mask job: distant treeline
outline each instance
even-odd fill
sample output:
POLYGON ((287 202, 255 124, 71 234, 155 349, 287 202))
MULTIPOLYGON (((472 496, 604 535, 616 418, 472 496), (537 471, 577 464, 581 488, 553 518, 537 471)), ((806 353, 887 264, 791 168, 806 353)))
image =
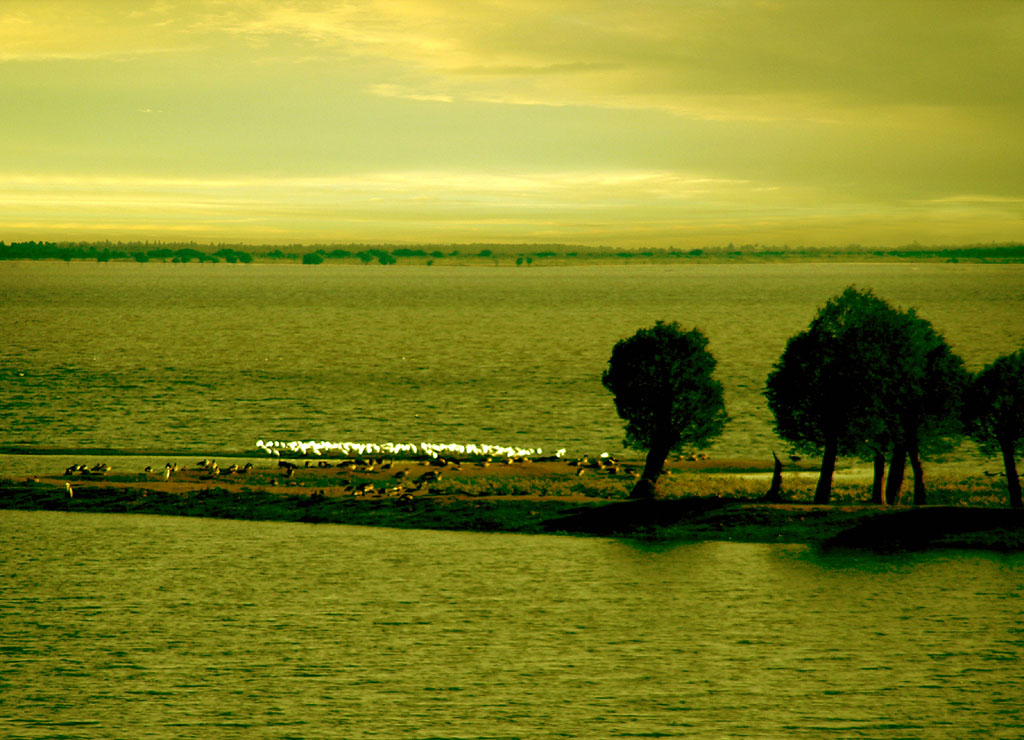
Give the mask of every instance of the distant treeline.
POLYGON ((341 262, 388 265, 403 262, 418 264, 448 263, 453 264, 480 263, 525 266, 537 264, 561 264, 581 261, 613 263, 694 261, 698 262, 820 260, 914 260, 956 262, 1024 262, 1024 244, 1016 243, 933 246, 912 245, 883 249, 851 245, 843 247, 782 247, 757 244, 719 246, 685 250, 673 248, 626 249, 555 244, 434 244, 415 246, 352 244, 266 246, 239 244, 209 244, 166 242, 63 242, 25 241, 0 244, 0 260, 74 260, 160 262, 217 262, 240 263, 284 261, 318 264, 326 262, 341 262))

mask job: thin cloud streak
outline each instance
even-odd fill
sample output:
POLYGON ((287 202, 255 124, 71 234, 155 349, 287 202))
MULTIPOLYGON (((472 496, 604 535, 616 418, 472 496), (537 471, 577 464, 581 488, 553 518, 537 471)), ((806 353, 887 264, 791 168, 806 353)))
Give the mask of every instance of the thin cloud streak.
MULTIPOLYGON (((979 234, 978 239, 997 238, 972 220, 970 203, 905 204, 897 217, 883 205, 832 203, 827 211, 806 205, 806 194, 788 193, 777 185, 659 172, 526 173, 500 176, 487 173, 421 171, 310 178, 242 178, 48 177, 25 175, 4 177, 0 197, 7 206, 0 231, 28 236, 32 229, 69 238, 75 228, 91 234, 108 227, 110 235, 171 232, 197 239, 246 239, 259 242, 305 241, 539 241, 636 246, 663 243, 694 247, 745 239, 767 243, 813 244, 822 234, 840 244, 855 227, 904 244, 921 236, 920 220, 927 215, 947 235, 979 234)), ((1024 224, 1018 205, 1010 202, 993 211, 995 204, 985 201, 985 218, 991 229, 1024 224)))

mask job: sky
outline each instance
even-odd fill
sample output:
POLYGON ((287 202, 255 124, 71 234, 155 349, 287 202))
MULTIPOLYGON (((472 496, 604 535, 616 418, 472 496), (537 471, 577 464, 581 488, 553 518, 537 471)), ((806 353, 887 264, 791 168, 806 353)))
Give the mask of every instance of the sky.
POLYGON ((989 243, 1024 240, 1024 0, 631 0, 187 0, 0 0, 0 240, 141 240, 266 243, 561 243, 628 248, 696 248, 730 243, 813 246, 989 243))

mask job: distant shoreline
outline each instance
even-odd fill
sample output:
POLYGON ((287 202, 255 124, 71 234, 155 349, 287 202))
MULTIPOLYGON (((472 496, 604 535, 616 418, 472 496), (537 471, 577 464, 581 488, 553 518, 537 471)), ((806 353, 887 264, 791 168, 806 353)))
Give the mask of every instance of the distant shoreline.
POLYGON ((917 244, 891 248, 875 248, 856 245, 845 247, 781 247, 757 244, 718 246, 694 249, 626 249, 555 244, 428 244, 407 246, 390 244, 297 244, 285 246, 237 244, 208 244, 168 242, 25 242, 0 243, 0 260, 121 262, 208 263, 332 264, 364 265, 481 266, 533 267, 587 265, 775 263, 826 262, 906 262, 1024 264, 1024 243, 922 246, 917 244))
MULTIPOLYGON (((422 460, 370 472, 312 466, 289 469, 262 466, 245 473, 215 475, 204 469, 173 473, 166 481, 161 473, 33 476, 0 481, 0 509, 51 510, 70 512, 129 513, 508 533, 585 535, 641 539, 668 543, 710 541, 789 543, 896 551, 935 548, 961 548, 1024 552, 1024 511, 1007 509, 995 483, 986 491, 974 490, 981 504, 949 505, 949 492, 933 495, 937 505, 880 507, 849 500, 849 492, 837 491, 836 505, 816 506, 804 502, 811 491, 789 490, 782 505, 763 501, 763 481, 731 477, 708 462, 703 468, 678 466, 664 488, 670 495, 652 501, 628 500, 629 480, 592 467, 579 476, 564 463, 533 463, 526 466, 495 464, 487 467, 466 465, 457 471, 439 469, 422 460), (412 481, 425 476, 432 479, 413 488, 412 481)), ((732 469, 738 476, 749 469, 742 463, 732 469)))

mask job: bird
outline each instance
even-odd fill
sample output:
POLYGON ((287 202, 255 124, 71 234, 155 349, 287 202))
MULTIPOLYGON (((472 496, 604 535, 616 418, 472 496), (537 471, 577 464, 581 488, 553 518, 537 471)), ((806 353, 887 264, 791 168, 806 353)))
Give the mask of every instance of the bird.
POLYGON ((73 489, 70 483, 70 482, 65 481, 65 485, 66 491, 69 497, 73 497, 73 489))

